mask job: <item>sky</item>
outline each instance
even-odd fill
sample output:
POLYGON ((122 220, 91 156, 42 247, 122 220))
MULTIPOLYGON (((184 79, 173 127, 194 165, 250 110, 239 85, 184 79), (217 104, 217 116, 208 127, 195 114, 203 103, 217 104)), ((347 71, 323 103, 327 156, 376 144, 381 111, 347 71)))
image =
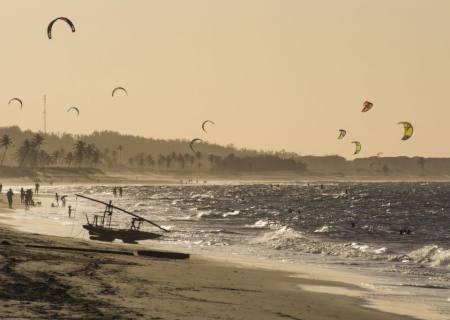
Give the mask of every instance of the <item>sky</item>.
POLYGON ((0 34, 3 41, 0 64, 0 126, 17 125, 24 129, 43 130, 43 94, 47 96, 47 130, 51 132, 89 133, 95 130, 110 130, 156 138, 201 138, 209 142, 263 150, 285 150, 307 155, 339 155, 352 158, 354 139, 362 143, 361 156, 373 156, 380 152, 387 156, 409 156, 450 157, 450 98, 450 0, 126 0, 39 0, 3 0, 0 15, 0 34), (49 22, 59 16, 69 17, 75 25, 76 33, 61 21, 54 25, 52 41, 47 38, 46 29, 49 22), (414 125, 415 135, 408 141, 401 141, 402 129, 398 121, 409 121, 414 125), (115 86, 124 86, 130 94, 110 97, 115 86), (201 131, 201 124, 206 118, 215 121, 206 134, 201 131), (373 101, 375 107, 367 113, 360 113, 365 100, 373 101), (19 96, 24 102, 23 110, 8 100, 19 96), (336 140, 341 127, 349 132, 345 140, 336 140), (66 111, 74 105, 80 109, 80 117, 66 111))

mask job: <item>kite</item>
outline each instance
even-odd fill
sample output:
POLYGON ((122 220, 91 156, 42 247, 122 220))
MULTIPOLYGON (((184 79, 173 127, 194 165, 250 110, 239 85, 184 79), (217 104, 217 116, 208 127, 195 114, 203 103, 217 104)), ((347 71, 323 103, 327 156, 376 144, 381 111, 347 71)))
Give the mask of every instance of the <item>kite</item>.
POLYGON ((67 23, 70 27, 73 33, 76 31, 75 28, 74 24, 67 18, 65 17, 60 17, 51 21, 48 26, 47 29, 48 38, 51 39, 52 39, 52 32, 53 26, 56 21, 61 20, 67 23))
POLYGON ((190 142, 189 146, 191 150, 195 153, 196 152, 193 147, 194 143, 198 142, 202 142, 204 140, 197 138, 195 139, 194 139, 190 142))
POLYGON ((352 141, 353 144, 355 144, 355 150, 354 155, 358 154, 359 152, 360 154, 361 148, 361 143, 357 141, 352 141))
POLYGON ((215 124, 214 122, 210 120, 207 120, 203 122, 202 125, 202 130, 206 133, 207 133, 206 126, 209 122, 210 123, 214 125, 215 124))
POLYGON ((116 92, 120 90, 121 91, 123 91, 128 97, 128 93, 126 89, 122 87, 116 87, 112 92, 112 97, 114 97, 116 92))
POLYGON ((403 125, 404 129, 404 134, 401 140, 408 140, 413 134, 414 129, 413 128, 412 124, 408 122, 401 122, 397 123, 403 125))
POLYGON ((76 107, 72 107, 68 109, 67 112, 71 112, 69 111, 74 110, 77 114, 78 117, 80 113, 80 110, 76 107))
POLYGON ((365 101, 363 104, 363 108, 361 112, 368 112, 371 108, 372 110, 373 105, 374 104, 368 101, 365 101))
POLYGON ((21 99, 17 98, 14 98, 10 99, 10 100, 8 104, 10 105, 11 103, 15 101, 19 103, 20 104, 20 108, 24 107, 23 106, 23 103, 21 99))
POLYGON ((340 132, 338 138, 339 140, 344 138, 346 136, 347 132, 347 131, 343 129, 339 129, 340 132))

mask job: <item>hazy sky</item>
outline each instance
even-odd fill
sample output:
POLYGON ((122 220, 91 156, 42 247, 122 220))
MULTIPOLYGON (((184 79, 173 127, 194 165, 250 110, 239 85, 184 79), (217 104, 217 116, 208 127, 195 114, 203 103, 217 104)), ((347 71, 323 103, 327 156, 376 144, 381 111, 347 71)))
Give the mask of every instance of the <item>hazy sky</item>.
POLYGON ((18 125, 23 128, 42 129, 42 95, 46 92, 48 103, 48 130, 55 132, 86 133, 100 128, 158 138, 202 138, 212 142, 259 149, 284 149, 305 154, 337 154, 350 157, 353 151, 352 140, 359 140, 363 144, 362 157, 382 152, 386 155, 450 156, 450 1, 446 0, 254 0, 89 0, 67 1, 1 0, 0 33, 3 41, 0 64, 0 125, 18 125), (78 30, 73 35, 62 21, 55 24, 53 40, 47 40, 46 24, 58 16, 70 17, 78 30), (415 127, 415 134, 410 141, 401 141, 402 130, 397 121, 411 121, 415 127), (129 96, 111 97, 111 90, 118 85, 128 88, 129 96), (209 118, 216 122, 207 135, 201 132, 201 122, 209 118), (16 96, 24 100, 23 110, 8 104, 9 99, 16 96), (360 113, 364 99, 374 102, 374 108, 368 113, 360 113), (79 119, 65 111, 72 106, 80 107, 81 113, 79 119), (348 136, 342 142, 336 139, 340 128, 348 129, 348 136))

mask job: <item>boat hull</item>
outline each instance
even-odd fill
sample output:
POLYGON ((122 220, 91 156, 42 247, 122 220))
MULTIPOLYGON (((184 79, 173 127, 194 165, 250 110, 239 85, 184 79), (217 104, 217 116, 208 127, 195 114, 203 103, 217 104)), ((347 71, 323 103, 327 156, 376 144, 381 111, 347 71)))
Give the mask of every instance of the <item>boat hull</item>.
POLYGON ((137 243, 137 241, 145 240, 156 239, 162 236, 161 234, 137 230, 123 229, 107 228, 90 224, 86 224, 82 227, 89 232, 90 238, 92 240, 111 242, 115 240, 115 239, 119 239, 126 243, 137 243))

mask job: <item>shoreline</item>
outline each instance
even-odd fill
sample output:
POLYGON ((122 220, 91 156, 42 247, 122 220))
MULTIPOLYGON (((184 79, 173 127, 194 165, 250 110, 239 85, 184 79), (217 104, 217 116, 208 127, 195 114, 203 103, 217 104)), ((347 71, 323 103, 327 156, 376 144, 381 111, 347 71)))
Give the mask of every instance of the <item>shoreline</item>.
POLYGON ((82 318, 114 317, 120 319, 159 317, 164 319, 181 317, 189 319, 305 319, 405 319, 414 319, 409 317, 387 313, 365 307, 366 301, 357 296, 353 297, 340 294, 331 294, 300 289, 310 286, 340 288, 344 290, 359 290, 355 287, 342 282, 312 279, 288 271, 272 270, 249 266, 195 254, 188 260, 173 260, 95 253, 57 251, 38 248, 26 248, 24 244, 79 247, 101 249, 113 249, 148 248, 138 245, 106 244, 78 239, 39 235, 17 231, 1 222, 0 231, 2 235, 0 240, 1 264, 0 278, 5 279, 0 284, 0 317, 53 317, 62 318, 75 316, 82 318))
MULTIPOLYGON (((398 292, 390 292, 391 289, 378 288, 381 278, 366 276, 359 272, 353 273, 348 268, 340 267, 332 267, 321 264, 302 262, 279 261, 266 258, 213 250, 161 242, 152 242, 139 245, 131 245, 118 243, 108 244, 84 239, 79 232, 73 238, 72 233, 73 226, 62 224, 56 220, 37 216, 30 212, 25 211, 21 205, 17 205, 17 210, 5 209, 5 198, 0 197, 0 233, 3 228, 8 229, 15 239, 21 237, 33 241, 49 243, 53 246, 75 246, 80 244, 92 248, 101 248, 133 250, 137 248, 171 251, 184 251, 193 255, 195 261, 203 261, 207 269, 216 265, 223 266, 224 264, 229 268, 242 268, 250 272, 268 272, 272 278, 278 273, 278 281, 287 285, 283 290, 296 291, 303 300, 303 295, 311 293, 319 294, 322 299, 330 294, 343 303, 350 298, 353 304, 364 310, 374 310, 379 312, 392 313, 393 319, 418 319, 435 320, 442 319, 442 314, 426 305, 426 301, 421 301, 417 303, 406 295, 398 292), (388 299, 379 299, 384 295, 388 295, 388 299), (377 289, 371 285, 377 284, 377 289)), ((42 212, 46 212, 45 207, 49 205, 51 196, 47 194, 37 196, 43 201, 42 212)), ((249 284, 252 288, 258 288, 260 282, 266 280, 256 280, 252 278, 249 284)), ((193 281, 199 281, 198 275, 194 274, 193 281)), ((92 258, 96 256, 101 260, 101 255, 91 254, 92 258)), ((210 282, 215 279, 202 279, 210 282)), ((332 317, 326 317, 322 319, 335 319, 332 317)), ((43 255, 47 250, 41 250, 43 255)), ((414 297, 420 298, 421 294, 414 297)), ((247 275, 250 279, 253 275, 247 275)), ((278 283, 272 284, 278 287, 278 283)), ((258 319, 263 315, 257 315, 258 319)), ((16 197, 15 203, 19 202, 16 197)))

